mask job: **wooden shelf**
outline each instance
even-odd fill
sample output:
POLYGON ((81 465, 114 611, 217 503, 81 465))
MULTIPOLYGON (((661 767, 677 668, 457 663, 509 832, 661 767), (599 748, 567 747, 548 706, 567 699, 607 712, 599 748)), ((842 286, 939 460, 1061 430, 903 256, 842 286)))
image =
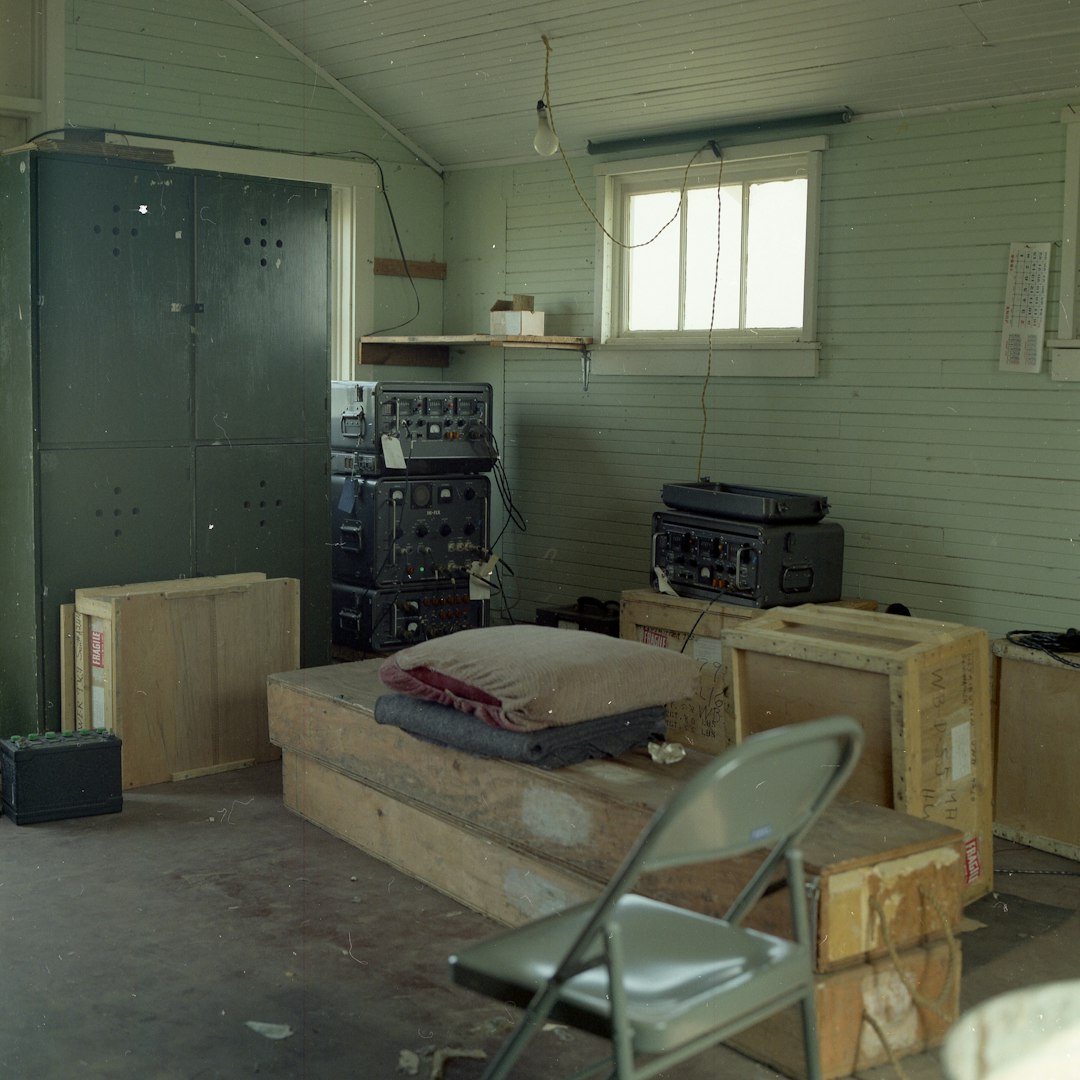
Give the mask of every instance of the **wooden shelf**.
POLYGON ((565 336, 494 336, 486 334, 464 335, 372 336, 359 338, 357 363, 376 365, 402 365, 444 367, 449 365, 449 350, 452 345, 488 345, 493 347, 551 349, 580 351, 584 354, 592 344, 592 338, 565 336))

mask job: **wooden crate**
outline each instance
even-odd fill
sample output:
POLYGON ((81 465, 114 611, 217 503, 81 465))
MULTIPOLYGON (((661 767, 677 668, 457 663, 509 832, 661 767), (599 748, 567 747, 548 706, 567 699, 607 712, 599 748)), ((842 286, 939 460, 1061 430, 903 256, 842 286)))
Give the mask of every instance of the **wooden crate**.
MULTIPOLYGON (((628 590, 621 594, 619 637, 686 653, 698 662, 700 669, 699 688, 693 697, 669 705, 666 714, 668 738, 713 754, 721 752, 735 742, 734 712, 731 695, 731 665, 723 640, 725 631, 743 626, 773 610, 662 594, 650 589, 628 590)), ((834 602, 840 606, 876 610, 876 601, 853 598, 834 602)))
POLYGON ((1002 837, 1080 861, 1080 815, 1076 810, 1075 785, 1080 769, 1080 741, 1077 737, 1077 717, 1080 700, 1080 672, 1038 651, 1003 640, 993 643, 997 712, 994 794, 994 831, 1002 837))
MULTIPOLYGON (((816 1000, 822 1080, 836 1080, 888 1062, 890 1057, 881 1040, 884 1036, 895 1060, 940 1045, 959 1012, 961 953, 958 941, 950 943, 943 941, 897 953, 897 964, 889 957, 817 977, 816 1000), (879 1031, 866 1018, 872 1018, 879 1031)), ((800 1012, 794 1006, 729 1039, 732 1046, 798 1080, 806 1077, 800 1012)))
POLYGON ((299 667, 299 582, 290 578, 268 579, 262 574, 235 575, 76 590, 73 618, 74 725, 78 729, 106 726, 121 737, 123 785, 129 788, 277 759, 279 751, 269 740, 266 707, 266 676, 299 667))
POLYGON ((479 827, 464 828, 457 820, 437 813, 402 794, 392 796, 308 755, 282 750, 283 800, 286 807, 318 826, 473 909, 507 926, 517 925, 594 897, 600 891, 600 884, 556 862, 504 844, 479 827))
MULTIPOLYGON (((658 766, 644 753, 552 770, 476 757, 414 739, 395 727, 375 723, 371 712, 381 688, 377 661, 275 674, 267 681, 271 737, 285 752, 287 805, 302 815, 497 920, 514 925, 537 914, 540 897, 571 903, 600 890, 657 809, 711 758, 694 752, 676 766, 658 766)), ((962 835, 955 830, 871 804, 837 803, 811 832, 804 847, 820 971, 826 971, 884 954, 887 947, 875 905, 885 911, 894 947, 905 948, 945 932, 942 922, 957 927, 963 907, 962 835)), ((668 872, 643 882, 646 893, 719 915, 728 909, 749 873, 750 860, 718 870, 715 866, 668 872)), ((789 902, 782 889, 767 897, 754 912, 750 924, 766 930, 789 933, 789 902)))
POLYGON ((837 713, 851 714, 862 723, 866 736, 863 754, 844 792, 849 797, 884 805, 961 830, 965 837, 965 903, 985 894, 992 886, 992 765, 990 712, 989 645, 985 631, 960 625, 871 612, 810 605, 777 611, 727 635, 732 661, 736 738, 773 727, 837 713))

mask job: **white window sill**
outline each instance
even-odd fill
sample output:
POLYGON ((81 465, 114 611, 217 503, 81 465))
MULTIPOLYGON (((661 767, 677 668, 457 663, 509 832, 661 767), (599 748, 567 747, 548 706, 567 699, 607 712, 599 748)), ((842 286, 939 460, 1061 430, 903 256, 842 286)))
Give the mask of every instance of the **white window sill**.
MULTIPOLYGON (((821 345, 815 341, 783 344, 756 344, 713 346, 711 362, 711 376, 811 378, 817 376, 821 345)), ((707 372, 708 350, 705 345, 663 347, 636 345, 612 344, 593 348, 591 356, 592 375, 658 376, 663 377, 702 376, 707 372)))

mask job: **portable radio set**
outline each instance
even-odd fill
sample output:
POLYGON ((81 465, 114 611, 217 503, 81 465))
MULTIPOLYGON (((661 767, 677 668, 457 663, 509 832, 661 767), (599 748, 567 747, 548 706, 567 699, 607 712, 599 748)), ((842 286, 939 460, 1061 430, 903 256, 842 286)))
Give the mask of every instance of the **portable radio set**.
POLYGON ((825 497, 710 482, 707 478, 695 483, 663 485, 662 500, 669 510, 653 513, 651 576, 655 588, 668 587, 678 595, 762 608, 834 601, 841 597, 844 535, 841 525, 823 521, 829 506, 825 497))
MULTIPOLYGON (((332 601, 334 644, 365 652, 385 652, 459 630, 489 625, 489 601, 471 597, 470 568, 489 557, 491 481, 485 474, 496 467, 498 456, 491 430, 493 399, 489 383, 336 381, 331 384, 330 449, 331 453, 332 601)), ((663 484, 664 510, 653 513, 651 547, 652 585, 676 595, 762 608, 834 601, 841 597, 844 535, 841 525, 825 521, 829 500, 820 496, 711 482, 707 477, 697 482, 663 484)))
POLYGON ((484 474, 494 468, 498 457, 491 431, 492 391, 490 384, 336 381, 331 384, 332 639, 334 644, 365 652, 385 652, 463 629, 488 625, 489 601, 470 596, 469 568, 489 555, 491 482, 484 474))

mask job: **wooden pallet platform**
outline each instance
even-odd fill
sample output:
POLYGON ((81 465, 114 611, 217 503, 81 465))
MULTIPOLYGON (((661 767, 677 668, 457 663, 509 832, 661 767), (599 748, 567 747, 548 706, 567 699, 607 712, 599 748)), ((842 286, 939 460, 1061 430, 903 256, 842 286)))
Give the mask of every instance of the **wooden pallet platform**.
MULTIPOLYGON (((267 682, 271 740, 283 750, 286 803, 296 812, 493 918, 511 925, 594 894, 608 879, 651 816, 711 755, 692 753, 672 767, 656 764, 643 752, 551 770, 473 756, 420 741, 373 718, 375 698, 384 690, 377 678, 379 660, 274 674, 267 682)), ((963 882, 960 832, 872 804, 837 802, 807 839, 806 862, 815 897, 819 971, 831 971, 887 952, 878 905, 887 909, 893 947, 906 948, 942 934, 941 915, 951 927, 960 922, 963 882)), ((645 891, 718 914, 726 910, 744 881, 748 864, 724 870, 692 868, 645 882, 645 891)), ((753 921, 763 929, 786 930, 789 902, 781 889, 761 903, 753 921)))

